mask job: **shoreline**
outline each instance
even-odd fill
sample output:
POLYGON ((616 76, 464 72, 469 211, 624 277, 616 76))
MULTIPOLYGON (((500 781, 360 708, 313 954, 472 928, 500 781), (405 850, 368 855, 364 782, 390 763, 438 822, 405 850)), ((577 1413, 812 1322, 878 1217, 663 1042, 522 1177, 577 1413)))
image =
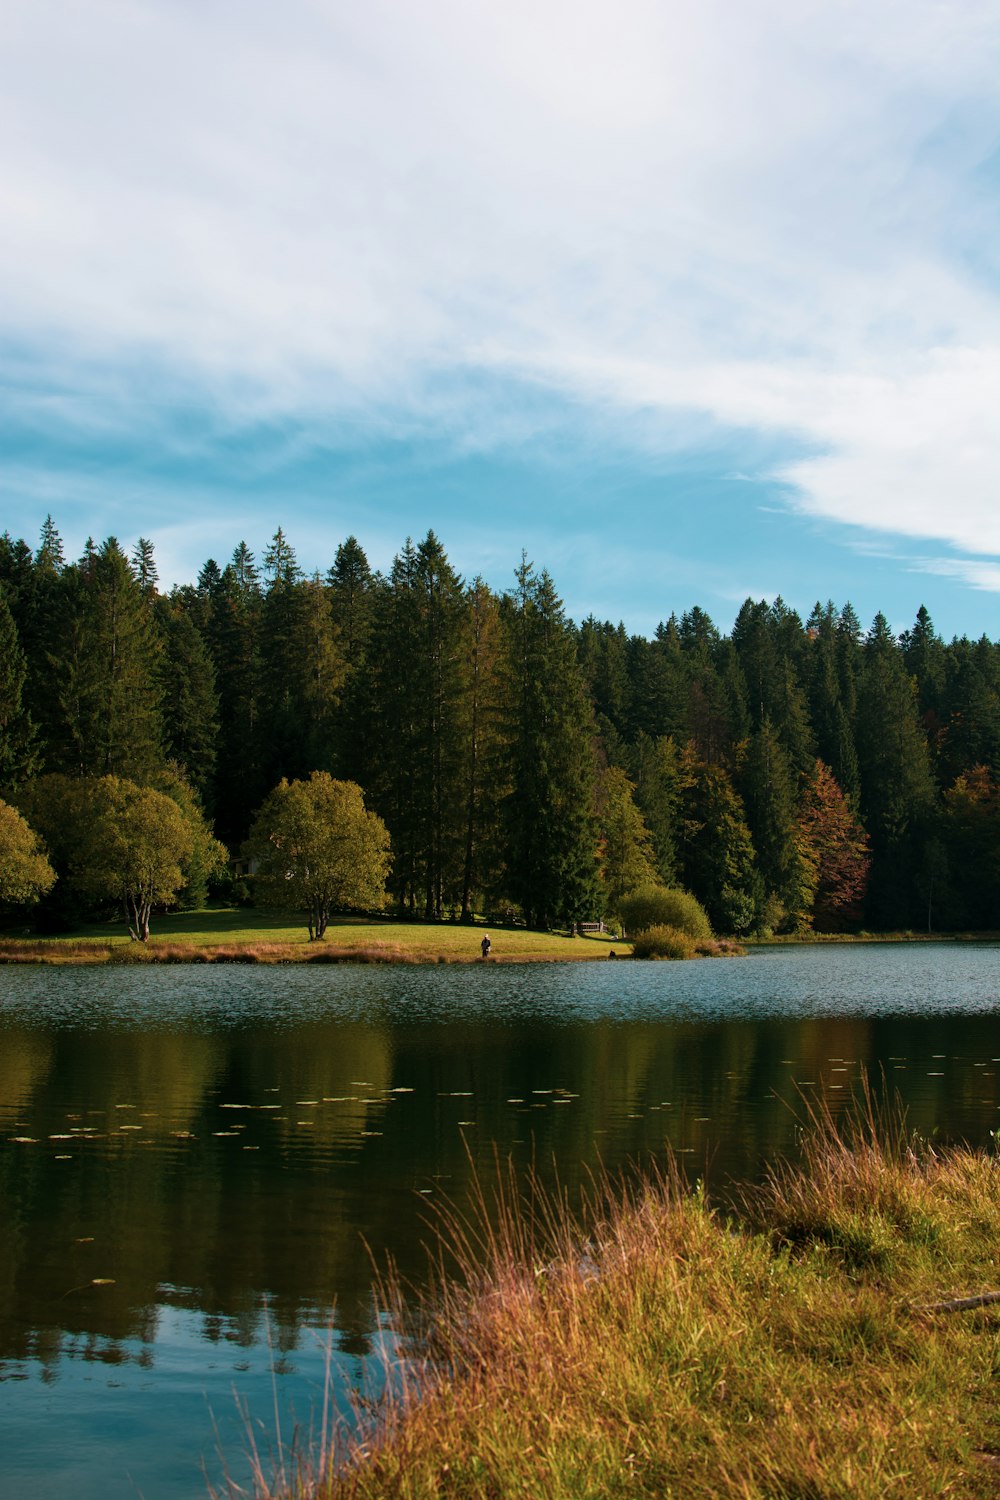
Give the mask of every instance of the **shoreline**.
MULTIPOLYGON (((310 943, 304 929, 276 923, 268 913, 208 909, 201 912, 160 916, 160 931, 154 931, 146 943, 133 942, 124 932, 91 927, 79 933, 54 936, 0 935, 0 966, 28 964, 59 966, 127 966, 191 964, 388 964, 413 965, 607 962, 610 958, 633 960, 632 942, 602 934, 569 934, 493 926, 492 954, 484 960, 477 950, 486 925, 351 920, 329 927, 326 938, 310 943)), ((903 932, 867 934, 806 934, 764 938, 716 939, 698 944, 690 958, 732 957, 775 948, 939 943, 970 944, 1000 942, 1000 932, 923 933, 903 932)), ((688 961, 684 958, 640 960, 657 962, 688 961)))
POLYGON ((946 1493, 974 1498, 995 1493, 1000 1434, 995 1398, 995 1337, 1000 1321, 994 1244, 1000 1229, 994 1160, 985 1151, 934 1149, 907 1133, 904 1122, 877 1118, 870 1097, 840 1131, 824 1114, 807 1117, 802 1167, 777 1164, 762 1187, 745 1191, 737 1216, 718 1210, 669 1163, 634 1186, 599 1183, 581 1215, 535 1189, 524 1196, 503 1173, 482 1191, 499 1222, 476 1235, 463 1217, 445 1212, 437 1224, 438 1258, 458 1264, 457 1278, 440 1278, 410 1315, 398 1290, 386 1307, 395 1327, 415 1330, 388 1356, 404 1376, 374 1412, 360 1394, 353 1429, 325 1432, 316 1451, 294 1452, 297 1485, 257 1470, 258 1500, 480 1500, 499 1495, 543 1494, 550 1500, 621 1494, 652 1500, 672 1495, 737 1500, 848 1494, 866 1500, 946 1493))

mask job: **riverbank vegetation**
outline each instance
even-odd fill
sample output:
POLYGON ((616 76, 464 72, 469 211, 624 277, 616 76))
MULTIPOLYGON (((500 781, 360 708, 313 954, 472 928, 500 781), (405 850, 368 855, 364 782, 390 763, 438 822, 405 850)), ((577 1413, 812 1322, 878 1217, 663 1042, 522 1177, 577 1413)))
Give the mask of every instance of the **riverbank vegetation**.
POLYGON ((745 1500, 851 1495, 861 1500, 938 1495, 995 1496, 1000 1468, 1000 1419, 996 1404, 1000 1215, 996 1158, 978 1151, 939 1151, 874 1118, 870 1109, 839 1135, 828 1116, 811 1119, 800 1166, 775 1166, 762 1188, 743 1192, 736 1214, 714 1208, 670 1169, 629 1188, 602 1188, 578 1217, 561 1197, 528 1192, 503 1171, 474 1219, 443 1214, 438 1280, 409 1318, 419 1352, 397 1374, 373 1424, 370 1411, 358 1435, 284 1465, 296 1480, 274 1483, 259 1472, 258 1493, 291 1500, 484 1500, 523 1494, 544 1500, 631 1496, 745 1500))
MULTIPOLYGON (((386 574, 374 572, 353 536, 339 545, 326 572, 306 576, 280 527, 260 563, 242 541, 224 566, 209 558, 194 581, 161 591, 152 545, 141 537, 129 557, 113 537, 69 562, 50 518, 37 545, 0 536, 0 796, 45 842, 56 885, 38 865, 10 876, 8 889, 41 896, 36 917, 43 931, 64 930, 129 897, 94 856, 84 871, 61 808, 93 806, 89 843, 105 846, 118 835, 99 808, 142 801, 131 788, 172 799, 184 824, 166 882, 182 906, 199 906, 207 894, 253 897, 233 868, 259 811, 280 784, 305 785, 316 772, 355 787, 392 840, 386 895, 395 914, 442 922, 482 913, 542 930, 611 915, 631 892, 650 883, 693 893, 718 935, 991 927, 1000 896, 1000 649, 990 639, 942 641, 922 608, 912 628, 897 636, 881 614, 865 630, 850 605, 818 604, 805 622, 781 601, 746 601, 727 636, 698 607, 665 618, 649 639, 595 618, 568 620, 551 577, 523 558, 506 593, 458 576, 434 533, 404 545, 386 574)), ((0 819, 0 876, 41 850, 12 854, 15 823, 0 819)), ((144 895, 132 929, 145 937, 144 895)))

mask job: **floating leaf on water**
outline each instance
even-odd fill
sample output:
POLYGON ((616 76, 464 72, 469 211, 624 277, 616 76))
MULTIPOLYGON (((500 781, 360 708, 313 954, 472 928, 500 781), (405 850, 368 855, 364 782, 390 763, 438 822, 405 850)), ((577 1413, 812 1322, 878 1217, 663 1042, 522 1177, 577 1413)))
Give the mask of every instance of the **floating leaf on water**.
POLYGON ((410 1093, 414 1092, 414 1087, 398 1086, 391 1089, 390 1092, 396 1094, 410 1093))
POLYGON ((56 1154, 53 1159, 62 1161, 63 1160, 73 1160, 72 1156, 68 1154, 56 1154))
POLYGON ((461 1120, 457 1122, 460 1127, 465 1126, 473 1126, 477 1123, 473 1120, 461 1120))
POLYGON ((506 1100, 507 1103, 512 1104, 523 1104, 525 1099, 521 1098, 511 1097, 506 1100))
POLYGON ((94 1286, 103 1286, 115 1284, 115 1278, 92 1278, 91 1283, 90 1284, 94 1286))
POLYGON ((242 1149, 245 1151, 256 1151, 260 1148, 256 1145, 244 1145, 242 1149))
POLYGON ((8 1138, 8 1140, 14 1143, 38 1143, 38 1139, 28 1136, 17 1136, 8 1138))

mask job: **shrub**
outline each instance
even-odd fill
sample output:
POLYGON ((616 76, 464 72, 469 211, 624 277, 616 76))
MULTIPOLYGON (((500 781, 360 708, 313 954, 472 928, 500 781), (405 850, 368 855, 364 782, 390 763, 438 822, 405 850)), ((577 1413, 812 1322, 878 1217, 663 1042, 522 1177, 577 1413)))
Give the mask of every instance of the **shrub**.
POLYGON ((695 939, 707 939, 712 937, 712 929, 707 914, 697 899, 687 891, 649 884, 638 888, 620 900, 618 911, 626 933, 641 933, 655 927, 667 927, 675 929, 695 939))
POLYGON ((687 959, 695 954, 695 943, 689 934, 669 925, 657 925, 638 933, 632 940, 634 957, 646 959, 687 959))

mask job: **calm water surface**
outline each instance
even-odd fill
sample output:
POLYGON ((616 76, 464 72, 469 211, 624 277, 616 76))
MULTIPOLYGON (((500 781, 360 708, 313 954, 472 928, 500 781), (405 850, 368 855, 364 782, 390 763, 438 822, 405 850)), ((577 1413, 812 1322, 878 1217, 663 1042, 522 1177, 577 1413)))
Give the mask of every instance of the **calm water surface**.
POLYGON ((864 1069, 900 1090, 917 1130, 985 1144, 1000 1117, 1000 944, 763 949, 742 960, 687 963, 347 968, 0 969, 0 1495, 36 1500, 72 1491, 76 1500, 197 1500, 221 1473, 215 1429, 234 1475, 245 1473, 239 1399, 267 1448, 278 1412, 284 1435, 319 1411, 329 1346, 339 1380, 356 1382, 384 1335, 372 1317, 371 1268, 391 1253, 407 1277, 421 1279, 430 1202, 464 1199, 473 1163, 489 1168, 495 1149, 573 1186, 600 1162, 612 1168, 673 1149, 716 1186, 756 1176, 777 1152, 794 1153, 799 1089, 845 1100, 864 1069))

